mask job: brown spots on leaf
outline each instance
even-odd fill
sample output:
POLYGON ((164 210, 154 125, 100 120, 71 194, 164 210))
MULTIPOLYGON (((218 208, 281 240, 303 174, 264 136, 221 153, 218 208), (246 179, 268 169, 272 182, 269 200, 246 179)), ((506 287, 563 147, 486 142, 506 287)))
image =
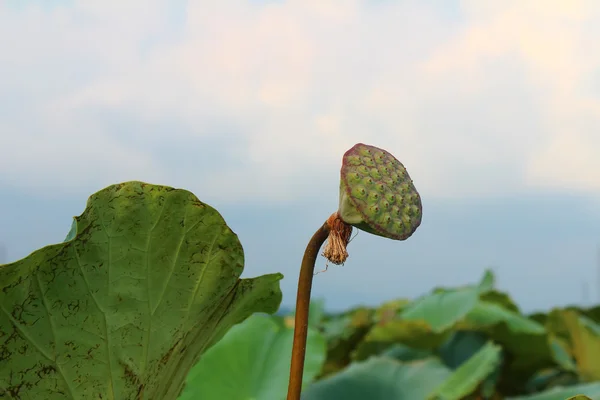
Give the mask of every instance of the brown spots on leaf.
POLYGON ((143 400, 144 398, 144 391, 145 385, 143 384, 141 384, 138 389, 137 397, 136 395, 137 400, 143 400))
POLYGON ((195 207, 201 208, 205 208, 207 206, 204 203, 197 199, 193 199, 195 200, 192 200, 191 205, 195 207))
POLYGON ((99 348, 100 347, 100 343, 97 344, 87 350, 85 357, 85 359, 91 360, 95 357, 93 357, 93 352, 99 348))
POLYGON ((119 362, 124 369, 124 375, 126 380, 134 386, 139 386, 141 382, 140 381, 139 377, 130 367, 130 366, 121 361, 119 361, 119 362))
POLYGON ((163 356, 160 361, 161 366, 163 366, 167 364, 175 348, 177 347, 181 340, 181 338, 177 340, 173 345, 163 356))

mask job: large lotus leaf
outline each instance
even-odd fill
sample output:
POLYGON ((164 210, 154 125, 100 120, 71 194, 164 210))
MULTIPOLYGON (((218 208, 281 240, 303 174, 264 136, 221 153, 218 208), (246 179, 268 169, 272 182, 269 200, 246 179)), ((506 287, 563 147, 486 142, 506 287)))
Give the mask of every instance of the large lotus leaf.
POLYGON ((187 191, 137 182, 128 182, 107 187, 91 196, 82 215, 75 218, 75 228, 64 243, 44 247, 21 260, 0 267, 0 397, 49 400, 80 399, 175 399, 181 391, 187 373, 205 350, 221 338, 230 327, 258 311, 275 313, 281 300, 279 285, 281 273, 240 280, 244 260, 242 247, 219 213, 187 191))
POLYGON ((320 377, 326 376, 343 368, 349 364, 351 360, 350 355, 355 348, 372 326, 373 320, 373 311, 365 307, 361 307, 341 314, 328 316, 320 326, 327 341, 327 358, 320 377))
POLYGON ((573 306, 570 306, 562 308, 556 308, 552 311, 562 312, 560 311, 567 310, 573 311, 590 319, 600 325, 600 305, 599 305, 588 308, 585 308, 573 306))
POLYGON ((480 332, 470 331, 457 331, 452 333, 446 342, 441 345, 438 350, 439 355, 446 365, 453 369, 457 368, 462 364, 469 359, 488 343, 488 339, 486 335, 480 332))
POLYGON ((399 361, 406 362, 425 359, 428 358, 435 356, 431 351, 427 350, 420 349, 416 349, 406 345, 398 343, 395 343, 380 354, 382 356, 394 359, 399 361))
POLYGON ((528 318, 529 318, 545 326, 549 330, 547 326, 548 317, 548 313, 542 312, 534 312, 536 313, 528 314, 528 318))
POLYGON ((571 371, 576 372, 577 367, 570 353, 570 349, 568 343, 564 340, 559 338, 552 334, 548 334, 548 341, 552 354, 554 361, 565 371, 571 371))
MULTIPOLYGON (((243 399, 280 400, 286 397, 290 369, 291 353, 294 332, 293 327, 280 324, 272 317, 261 315, 255 315, 233 328, 214 346, 205 353, 199 363, 194 366, 187 378, 187 384, 179 400, 189 400, 200 399, 204 400, 243 399)), ((310 381, 319 373, 325 359, 326 347, 324 337, 313 328, 309 328, 303 379, 304 384, 310 381)))
POLYGON ((405 363, 382 357, 373 357, 364 362, 353 363, 346 369, 339 373, 309 385, 302 395, 302 400, 391 400, 425 400, 434 388, 442 383, 451 375, 451 371, 438 358, 431 358, 405 363))
POLYGON ((594 321, 600 324, 600 305, 599 305, 586 309, 582 309, 581 313, 594 321))
POLYGON ((489 338, 502 345, 509 355, 502 380, 501 389, 513 391, 517 388, 522 388, 526 385, 528 378, 539 369, 554 366, 552 351, 549 345, 547 332, 544 326, 520 314, 504 308, 498 304, 480 300, 473 309, 457 326, 457 328, 484 332, 489 338))
POLYGON ((581 383, 579 377, 573 372, 562 370, 564 369, 556 368, 545 368, 535 372, 528 381, 523 392, 528 393, 533 393, 542 392, 556 387, 571 386, 581 383))
POLYGON ((496 280, 495 275, 492 270, 486 269, 483 274, 478 283, 474 284, 469 284, 463 285, 456 287, 437 287, 433 289, 432 293, 436 293, 452 291, 460 291, 468 289, 474 289, 482 295, 489 292, 494 290, 496 280))
POLYGON ((555 309, 550 312, 546 319, 546 324, 547 328, 551 333, 551 344, 553 352, 553 356, 557 363, 566 370, 573 370, 572 357, 576 359, 576 368, 583 379, 595 380, 600 378, 600 364, 597 357, 592 356, 600 350, 600 326, 594 321, 585 315, 581 315, 577 308, 570 307, 566 309, 555 309))
POLYGON ((566 343, 571 344, 571 335, 563 317, 564 317, 564 312, 568 309, 558 308, 554 308, 545 316, 544 323, 547 330, 553 336, 561 340, 566 343))
POLYGON ((397 299, 389 301, 383 303, 375 310, 373 318, 376 323, 384 323, 390 320, 395 318, 404 308, 411 304, 411 300, 407 299, 397 299))
POLYGON ((510 330, 516 333, 522 333, 536 335, 542 335, 546 333, 544 326, 516 312, 505 308, 500 305, 486 301, 479 301, 474 306, 470 312, 465 316, 465 326, 476 327, 492 326, 502 322, 506 324, 510 330))
POLYGON ((323 332, 327 340, 334 342, 345 340, 355 335, 356 330, 363 330, 372 326, 374 312, 372 309, 365 307, 358 307, 339 314, 328 315, 322 323, 323 332))
POLYGON ((584 326, 596 335, 600 335, 600 325, 590 318, 584 315, 579 316, 579 321, 582 326, 584 326))
POLYGON ((436 388, 429 398, 431 399, 452 400, 459 400, 474 392, 477 387, 489 376, 494 372, 501 362, 501 348, 489 341, 449 376, 441 385, 436 388))
POLYGON ((479 287, 466 287, 468 288, 445 290, 440 290, 432 294, 424 296, 408 306, 400 313, 401 318, 405 320, 420 321, 426 322, 434 332, 440 333, 448 329, 461 320, 474 308, 479 299, 480 291, 479 287))
POLYGON ((479 292, 482 294, 492 291, 494 288, 496 279, 494 274, 492 270, 488 269, 486 269, 483 276, 478 285, 479 292))
POLYGON ((440 333, 433 331, 429 325, 423 321, 402 320, 396 319, 380 324, 374 325, 356 348, 352 354, 353 360, 364 360, 373 355, 376 355, 388 350, 391 346, 398 343, 403 344, 416 349, 427 350, 431 350, 437 348, 447 339, 449 332, 440 333))
POLYGON ((573 354, 576 361, 578 372, 582 379, 588 381, 600 380, 600 345, 600 327, 590 319, 579 315, 574 311, 569 310, 561 313, 566 326, 569 331, 573 354))
MULTIPOLYGON (((437 351, 444 363, 452 369, 460 368, 466 362, 471 359, 483 348, 489 343, 489 339, 484 333, 475 331, 457 331, 452 334, 447 342, 442 345, 437 351)), ((500 377, 503 359, 495 364, 493 372, 487 375, 482 382, 477 381, 480 386, 480 394, 485 398, 491 398, 496 391, 496 386, 500 377)), ((464 379, 464 383, 468 383, 473 376, 469 373, 469 378, 464 379)))
POLYGON ((520 313, 520 309, 507 293, 501 292, 493 289, 484 293, 480 296, 480 300, 496 304, 504 308, 517 313, 520 313))
POLYGON ((495 276, 491 270, 486 270, 479 283, 474 285, 472 284, 457 288, 435 288, 432 293, 421 297, 410 304, 403 307, 400 317, 405 320, 422 321, 426 322, 431 327, 434 332, 443 332, 450 328, 463 319, 477 304, 479 299, 491 293, 493 298, 495 280, 495 276))
POLYGON ((506 400, 570 400, 567 398, 574 396, 579 396, 583 395, 587 396, 591 399, 600 399, 600 382, 592 382, 594 383, 583 384, 565 387, 556 388, 543 392, 527 396, 508 397, 506 400))

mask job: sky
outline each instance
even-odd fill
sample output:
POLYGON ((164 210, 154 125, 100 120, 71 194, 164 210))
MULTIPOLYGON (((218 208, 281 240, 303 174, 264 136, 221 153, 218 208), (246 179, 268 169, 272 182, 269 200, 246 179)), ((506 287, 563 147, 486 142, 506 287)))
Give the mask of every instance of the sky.
MULTIPOLYGON (((423 199, 423 222, 412 237, 398 242, 359 232, 350 244, 348 261, 314 277, 313 298, 323 298, 328 309, 339 310, 358 305, 375 305, 394 298, 420 296, 439 286, 458 286, 477 282, 486 268, 494 269, 499 289, 507 291, 526 313, 569 304, 588 305, 600 302, 600 46, 600 3, 595 0, 468 1, 316 0, 127 1, 2 0, 0 6, 0 257, 13 262, 44 246, 62 241, 70 228, 72 217, 82 212, 89 195, 113 183, 135 180, 187 189, 218 210, 240 238, 246 254, 245 278, 280 271, 285 277, 281 283, 285 307, 293 307, 300 261, 309 237, 337 207, 342 154, 359 141, 388 150, 405 165, 423 199)), ((319 258, 317 269, 325 268, 325 259, 319 258)))

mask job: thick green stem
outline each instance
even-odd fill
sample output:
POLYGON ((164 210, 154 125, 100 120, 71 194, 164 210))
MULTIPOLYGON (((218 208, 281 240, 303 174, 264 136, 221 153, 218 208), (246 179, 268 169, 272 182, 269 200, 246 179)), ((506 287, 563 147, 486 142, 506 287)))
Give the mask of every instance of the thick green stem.
POLYGON ((302 262, 300 272, 297 295, 295 316, 294 335, 287 400, 300 400, 304 366, 307 339, 310 298, 315 264, 319 250, 329 235, 330 228, 328 223, 326 222, 317 230, 309 242, 305 251, 302 262))

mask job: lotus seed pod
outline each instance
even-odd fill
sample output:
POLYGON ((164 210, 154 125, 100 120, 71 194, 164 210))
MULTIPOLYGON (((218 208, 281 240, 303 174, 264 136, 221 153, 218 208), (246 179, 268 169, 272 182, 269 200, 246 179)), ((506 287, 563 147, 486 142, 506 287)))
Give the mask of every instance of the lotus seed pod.
POLYGON ((420 196, 403 164, 389 153, 376 147, 358 143, 344 154, 341 172, 339 208, 338 213, 344 222, 369 233, 396 240, 404 240, 410 237, 421 223, 422 213, 422 205, 420 196))

